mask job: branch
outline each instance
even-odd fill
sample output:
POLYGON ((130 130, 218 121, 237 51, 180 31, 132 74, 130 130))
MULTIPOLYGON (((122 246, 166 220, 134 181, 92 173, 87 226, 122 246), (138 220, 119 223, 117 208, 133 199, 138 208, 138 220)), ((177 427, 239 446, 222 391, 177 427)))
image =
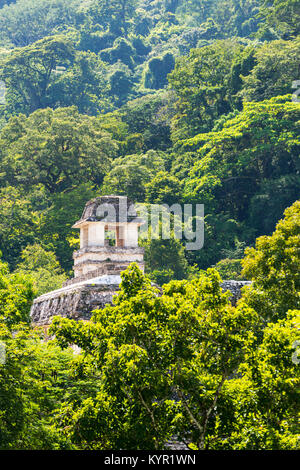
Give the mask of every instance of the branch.
POLYGON ((201 433, 203 433, 203 428, 196 418, 194 416, 189 407, 190 406, 188 406, 183 394, 179 389, 180 388, 176 387, 177 391, 178 394, 181 399, 186 410, 191 419, 194 423, 201 433))
POLYGON ((216 404, 223 385, 226 379, 226 375, 225 372, 222 376, 222 378, 217 388, 213 402, 206 415, 205 422, 204 420, 203 430, 200 442, 200 446, 199 446, 202 450, 204 447, 204 439, 208 423, 210 416, 216 404))

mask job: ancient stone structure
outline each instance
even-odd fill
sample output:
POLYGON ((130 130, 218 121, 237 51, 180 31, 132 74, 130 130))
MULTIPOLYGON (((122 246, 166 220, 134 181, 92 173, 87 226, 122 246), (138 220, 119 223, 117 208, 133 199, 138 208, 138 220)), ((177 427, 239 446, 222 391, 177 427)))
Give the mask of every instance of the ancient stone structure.
POLYGON ((106 304, 110 304, 114 295, 118 290, 121 279, 119 275, 108 275, 77 283, 62 288, 43 295, 35 299, 31 311, 31 319, 34 325, 48 326, 51 322, 52 317, 58 315, 66 318, 86 320, 90 319, 92 310, 104 308, 106 304))
POLYGON ((232 295, 231 294, 230 300, 233 306, 235 306, 237 302, 241 297, 241 289, 247 285, 251 285, 251 281, 244 281, 226 280, 228 281, 223 281, 222 286, 223 291, 230 291, 232 295))
MULTIPOLYGON (((139 265, 140 269, 144 271, 144 249, 138 246, 138 228, 143 224, 143 220, 139 219, 132 203, 126 197, 116 196, 106 196, 93 199, 86 204, 81 219, 74 224, 73 228, 80 229, 80 249, 74 253, 74 278, 67 281, 62 288, 43 295, 35 299, 31 311, 31 318, 34 325, 48 326, 51 322, 52 317, 58 315, 67 318, 89 320, 93 310, 103 308, 112 302, 113 297, 118 290, 121 279, 120 273, 128 267, 130 263, 135 262, 139 265)), ((224 290, 228 290, 232 292, 231 302, 235 305, 241 294, 241 288, 250 283, 238 281, 225 281, 222 286, 224 290)))
POLYGON ((144 222, 138 217, 133 204, 127 197, 117 196, 105 196, 93 199, 86 204, 81 219, 74 224, 73 228, 80 229, 80 249, 74 253, 74 278, 66 282, 62 288, 45 294, 34 300, 31 312, 32 322, 37 325, 49 325, 53 316, 58 315, 69 318, 89 320, 92 311, 112 302, 113 295, 117 292, 121 280, 120 273, 128 267, 132 262, 136 262, 142 271, 144 268, 144 249, 138 246, 138 229, 144 222))
POLYGON ((137 215, 133 205, 127 197, 115 196, 105 196, 89 201, 86 205, 80 220, 74 224, 73 228, 80 229, 80 249, 74 253, 74 270, 75 280, 84 279, 87 274, 89 278, 110 272, 110 274, 119 274, 123 270, 132 262, 137 262, 142 270, 144 269, 143 256, 143 249, 138 247, 138 227, 144 222, 137 215))

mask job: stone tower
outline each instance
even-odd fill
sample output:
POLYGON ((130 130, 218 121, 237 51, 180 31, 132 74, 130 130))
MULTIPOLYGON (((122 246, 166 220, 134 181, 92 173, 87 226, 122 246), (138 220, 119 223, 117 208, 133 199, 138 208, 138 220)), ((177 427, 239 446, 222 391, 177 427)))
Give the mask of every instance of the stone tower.
POLYGON ((144 249, 138 246, 138 230, 144 221, 138 217, 134 206, 130 200, 123 196, 104 196, 96 198, 86 203, 81 219, 74 224, 73 229, 80 229, 80 249, 73 254, 74 262, 74 278, 66 282, 62 288, 43 295, 35 299, 31 311, 31 318, 33 323, 37 325, 49 325, 53 316, 58 315, 68 318, 89 320, 92 311, 112 302, 113 295, 117 292, 121 279, 120 275, 132 262, 136 262, 142 271, 144 268, 144 249))
POLYGON ((137 262, 142 270, 144 270, 143 253, 143 249, 138 247, 138 227, 142 225, 143 221, 138 217, 134 207, 130 200, 126 197, 118 196, 104 196, 92 200, 87 203, 84 209, 81 219, 74 224, 73 228, 80 229, 80 249, 74 253, 74 281, 83 280, 105 274, 119 274, 122 270, 126 269, 131 262, 137 262))

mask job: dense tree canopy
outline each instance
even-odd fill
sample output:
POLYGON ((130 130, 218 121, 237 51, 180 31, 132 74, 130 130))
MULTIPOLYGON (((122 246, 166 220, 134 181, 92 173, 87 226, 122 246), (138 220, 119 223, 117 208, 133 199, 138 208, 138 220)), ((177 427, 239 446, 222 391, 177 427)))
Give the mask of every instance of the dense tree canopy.
POLYGON ((300 201, 297 201, 285 211, 285 218, 278 223, 274 232, 271 236, 258 237, 255 247, 246 249, 246 256, 242 262, 243 266, 243 274, 249 279, 253 280, 253 285, 248 294, 251 303, 255 305, 256 310, 260 312, 267 320, 272 319, 283 318, 288 310, 299 309, 300 305, 300 279, 299 275, 300 271, 300 259, 299 255, 300 241, 300 201))
POLYGON ((109 109, 108 96, 109 89, 105 79, 106 75, 105 66, 95 54, 86 52, 76 52, 71 41, 64 36, 53 36, 44 38, 27 47, 17 48, 5 54, 0 64, 0 77, 5 83, 7 88, 6 101, 6 113, 25 112, 29 114, 40 108, 76 105, 80 111, 89 114, 95 114, 99 111, 109 109))
POLYGON ((178 60, 174 71, 170 76, 170 84, 175 91, 179 99, 177 103, 178 111, 173 121, 174 133, 174 138, 182 138, 211 130, 215 119, 224 114, 229 113, 232 109, 232 91, 239 91, 230 89, 231 72, 235 60, 242 54, 243 48, 240 44, 232 40, 223 42, 216 42, 211 45, 198 49, 192 50, 189 57, 183 57, 178 60))
POLYGON ((42 183, 50 193, 60 192, 73 187, 85 181, 101 182, 105 173, 109 168, 111 159, 117 153, 117 144, 111 137, 109 133, 101 129, 101 123, 94 118, 79 114, 75 107, 69 108, 60 108, 54 111, 50 108, 36 111, 27 118, 23 115, 11 119, 7 126, 3 129, 1 137, 2 141, 2 168, 6 182, 16 185, 32 185, 42 183))
POLYGON ((1 64, 0 77, 5 83, 8 89, 8 106, 17 111, 25 111, 30 113, 36 110, 47 106, 47 99, 53 76, 58 66, 69 64, 74 60, 74 51, 71 43, 62 36, 42 38, 33 45, 22 48, 16 48, 11 53, 7 53, 1 64))
POLYGON ((300 334, 294 326, 300 311, 290 312, 287 319, 275 324, 269 324, 260 339, 256 335, 261 329, 260 316, 242 300, 236 308, 229 305, 228 294, 221 292, 219 275, 212 269, 195 281, 174 281, 164 286, 161 295, 133 264, 122 276, 121 290, 113 305, 95 313, 90 324, 58 318, 53 320, 52 330, 62 348, 73 342, 85 350, 83 361, 86 365, 95 364, 102 370, 101 388, 95 398, 84 401, 81 406, 64 406, 62 410, 67 437, 84 449, 124 448, 129 449, 161 449, 174 434, 193 449, 288 448, 295 445, 297 437, 296 422, 296 385, 299 380, 297 366, 292 360, 294 343, 300 334), (286 391, 284 401, 278 389, 286 391), (281 348, 281 353, 274 355, 275 348, 281 348))
POLYGON ((246 223, 250 229, 254 230, 254 235, 258 235, 271 230, 287 205, 293 203, 299 190, 298 174, 299 170, 299 106, 284 98, 280 98, 258 103, 246 103, 243 111, 232 120, 227 121, 221 131, 207 134, 200 134, 192 139, 185 141, 184 146, 188 149, 197 149, 199 157, 195 162, 186 181, 185 191, 187 200, 193 199, 205 203, 207 213, 227 213, 236 221, 246 223), (272 193, 278 188, 276 204, 272 203, 272 193), (281 190, 282 186, 295 188, 295 190, 281 190), (259 201, 259 198, 263 198, 263 208, 259 201), (290 200, 286 199, 290 193, 290 200))
POLYGON ((267 24, 271 26, 277 31, 279 35, 287 39, 288 38, 295 36, 300 33, 299 25, 300 15, 300 10, 299 3, 295 0, 263 0, 261 8, 261 15, 265 19, 267 24))
POLYGON ((294 40, 288 41, 274 41, 258 48, 254 55, 254 59, 256 64, 248 75, 243 77, 244 85, 241 93, 248 101, 259 101, 279 95, 284 95, 292 92, 292 85, 294 80, 299 77, 299 63, 300 39, 299 37, 294 40))
POLYGON ((129 25, 132 21, 135 13, 136 0, 97 0, 91 3, 90 12, 92 16, 94 21, 101 24, 103 28, 108 27, 112 33, 117 34, 123 34, 127 38, 129 25))
POLYGON ((79 4, 80 0, 4 0, 4 6, 0 11, 0 24, 1 38, 18 47, 23 47, 54 33, 68 28, 68 26, 73 25, 76 21, 76 8, 79 4))
MULTIPOLYGON (((299 449, 299 273, 300 117, 299 0, 0 0, 0 249, 3 255, 0 264, 0 449, 164 449, 170 439, 176 438, 189 449, 246 450, 299 449), (88 200, 104 194, 126 195, 143 206, 183 204, 204 204, 204 247, 200 250, 188 250, 187 239, 175 239, 173 216, 168 240, 150 225, 139 243, 145 248, 145 275, 133 264, 122 275, 122 284, 113 304, 94 313, 89 323, 56 318, 49 333, 30 324, 29 312, 34 297, 59 287, 72 273, 72 252, 79 247, 79 237, 71 228, 88 200), (221 279, 252 280, 234 307, 221 287, 221 279)), ((187 220, 190 231, 200 217, 194 216, 187 220)), ((158 228, 166 228, 163 216, 158 228)))
MULTIPOLYGON (((205 268, 222 260, 222 250, 234 249, 234 239, 252 245, 256 236, 271 233, 286 207, 299 197, 297 104, 292 105, 277 96, 293 93, 299 70, 299 39, 293 30, 290 36, 279 33, 279 24, 284 16, 290 25, 289 17, 298 11, 292 2, 268 4, 268 8, 254 0, 241 3, 233 0, 203 2, 123 0, 82 2, 75 0, 71 2, 41 0, 33 6, 31 0, 17 0, 0 9, 0 76, 6 87, 5 101, 0 106, 0 127, 4 127, 1 142, 1 192, 8 194, 7 185, 20 191, 30 187, 31 194, 24 194, 28 211, 37 214, 24 228, 18 227, 19 241, 10 242, 11 249, 4 255, 13 267, 20 261, 21 251, 29 244, 39 243, 56 254, 65 268, 70 269, 68 242, 72 237, 68 220, 68 232, 55 227, 56 240, 44 227, 42 220, 53 203, 54 193, 74 191, 81 200, 79 188, 88 182, 95 186, 92 191, 119 192, 141 202, 166 203, 195 201, 206 204, 206 252, 187 254, 189 263, 205 268), (37 192, 44 193, 41 206, 35 203, 37 192), (276 33, 271 19, 278 16, 276 33), (272 196, 274 188, 278 196, 276 202, 272 196), (255 108, 254 101, 264 103, 255 108), (80 114, 71 109, 75 104, 80 114), (149 157, 158 151, 157 158, 149 157), (283 15, 279 21, 279 9, 283 15), (21 29, 21 13, 24 18, 21 29)), ((6 215, 0 235, 9 240, 9 210, 3 209, 6 215)))

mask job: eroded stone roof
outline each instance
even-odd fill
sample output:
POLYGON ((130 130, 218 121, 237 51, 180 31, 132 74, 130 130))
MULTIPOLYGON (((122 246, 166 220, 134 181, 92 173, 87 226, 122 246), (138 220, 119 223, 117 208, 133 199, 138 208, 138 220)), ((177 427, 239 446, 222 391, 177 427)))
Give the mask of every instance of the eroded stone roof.
POLYGON ((142 224, 143 220, 139 218, 133 202, 125 196, 110 195, 94 198, 86 203, 81 219, 75 223, 75 226, 83 222, 94 222, 98 221, 103 222, 132 223, 132 222, 142 224))

